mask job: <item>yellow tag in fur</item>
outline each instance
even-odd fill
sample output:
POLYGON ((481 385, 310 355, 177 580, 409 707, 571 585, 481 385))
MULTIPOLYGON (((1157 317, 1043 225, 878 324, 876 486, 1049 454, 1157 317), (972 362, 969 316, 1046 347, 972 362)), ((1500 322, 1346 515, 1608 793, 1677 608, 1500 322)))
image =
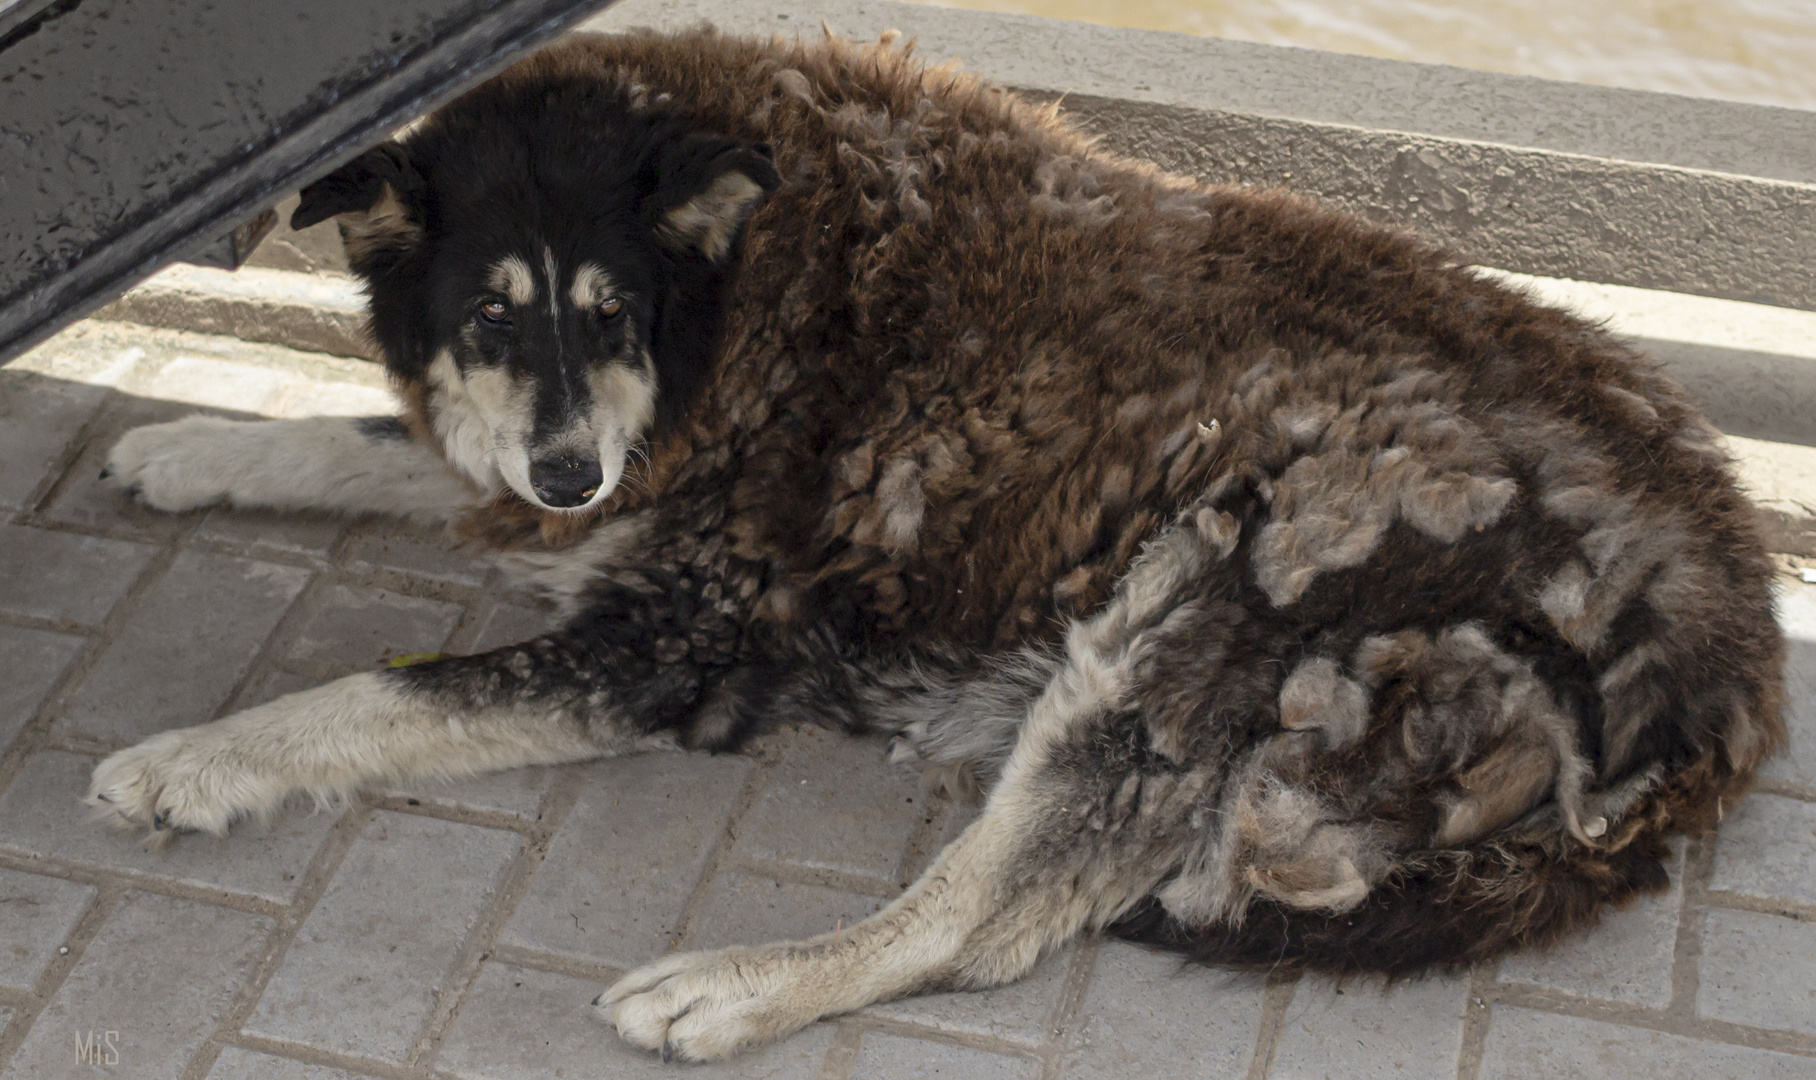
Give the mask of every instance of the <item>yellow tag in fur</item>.
POLYGON ((413 652, 399 655, 390 659, 389 668, 400 668, 448 658, 448 654, 433 652, 413 652))

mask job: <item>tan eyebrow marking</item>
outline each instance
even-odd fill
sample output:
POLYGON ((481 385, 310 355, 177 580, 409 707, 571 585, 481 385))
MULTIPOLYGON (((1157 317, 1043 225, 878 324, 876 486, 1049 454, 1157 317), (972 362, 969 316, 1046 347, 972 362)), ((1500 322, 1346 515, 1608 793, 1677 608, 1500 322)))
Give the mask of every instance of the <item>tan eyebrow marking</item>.
POLYGON ((585 309, 595 306, 617 291, 615 283, 603 269, 590 262, 582 264, 576 272, 570 290, 570 299, 576 307, 585 309))
POLYGON ((487 280, 488 286, 506 295, 515 306, 522 307, 534 302, 536 294, 536 288, 532 272, 527 264, 516 255, 509 255, 493 266, 487 280))

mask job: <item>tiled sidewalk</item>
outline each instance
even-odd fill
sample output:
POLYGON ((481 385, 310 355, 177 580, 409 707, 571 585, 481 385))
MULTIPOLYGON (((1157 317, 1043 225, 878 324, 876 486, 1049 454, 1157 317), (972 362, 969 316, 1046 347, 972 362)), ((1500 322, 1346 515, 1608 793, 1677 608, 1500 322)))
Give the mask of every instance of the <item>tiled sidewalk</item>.
POLYGON ((1714 838, 1684 844, 1676 886, 1556 953, 1384 991, 1370 982, 1246 982, 1116 943, 1088 942, 1044 962, 1027 981, 991 993, 911 999, 817 1025, 774 1048, 718 1067, 667 1066, 624 1047, 585 1007, 605 982, 664 951, 805 935, 860 918, 892 897, 957 825, 951 807, 924 799, 914 775, 884 766, 881 746, 810 731, 784 732, 743 756, 666 755, 506 774, 452 786, 378 793, 336 813, 298 810, 220 841, 190 836, 158 855, 86 818, 77 802, 96 756, 170 726, 191 724, 411 651, 482 649, 533 634, 549 615, 505 590, 487 568, 430 536, 383 525, 225 513, 155 516, 102 493, 94 482, 105 450, 124 428, 206 407, 272 415, 383 410, 385 397, 370 365, 170 332, 89 322, 0 372, 0 747, 0 1076, 296 1080, 689 1076, 886 1080, 901 1077, 1641 1077, 1647 1080, 1816 1076, 1816 586, 1785 584, 1799 742, 1714 838), (89 1036, 102 1065, 77 1058, 89 1036))

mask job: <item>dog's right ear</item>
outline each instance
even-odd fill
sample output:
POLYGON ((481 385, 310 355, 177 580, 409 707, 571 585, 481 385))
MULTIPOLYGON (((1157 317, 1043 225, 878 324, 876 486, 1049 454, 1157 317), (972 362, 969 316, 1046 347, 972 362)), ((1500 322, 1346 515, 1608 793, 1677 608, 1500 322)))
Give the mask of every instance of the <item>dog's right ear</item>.
POLYGON ((332 217, 338 217, 348 258, 356 270, 367 272, 415 247, 422 237, 422 217, 420 203, 424 183, 403 145, 391 140, 367 152, 327 176, 305 187, 290 221, 293 229, 302 229, 332 217))

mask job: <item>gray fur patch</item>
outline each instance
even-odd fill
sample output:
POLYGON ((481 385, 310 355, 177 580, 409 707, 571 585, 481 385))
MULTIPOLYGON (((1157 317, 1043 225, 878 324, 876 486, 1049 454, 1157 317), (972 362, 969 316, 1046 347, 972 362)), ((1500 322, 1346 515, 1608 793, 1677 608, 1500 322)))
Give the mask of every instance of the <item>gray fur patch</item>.
POLYGON ((1368 696, 1361 684, 1345 676, 1336 661, 1323 657, 1314 657, 1303 662, 1289 675, 1282 686, 1279 702, 1281 724, 1291 730, 1321 730, 1328 745, 1333 748, 1345 746, 1361 738, 1366 730, 1368 719, 1368 696))

